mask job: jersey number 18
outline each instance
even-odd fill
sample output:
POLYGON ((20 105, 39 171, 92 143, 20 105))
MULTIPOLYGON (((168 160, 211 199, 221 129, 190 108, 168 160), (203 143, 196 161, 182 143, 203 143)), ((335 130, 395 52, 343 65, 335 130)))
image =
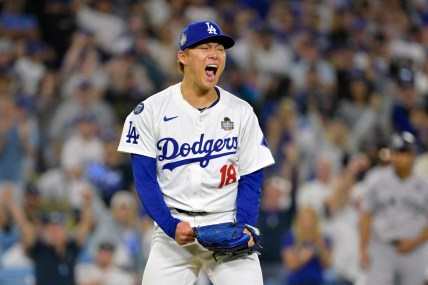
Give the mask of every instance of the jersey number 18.
POLYGON ((220 189, 224 187, 226 185, 236 182, 237 178, 236 177, 236 171, 233 165, 233 164, 228 165, 224 165, 220 170, 221 176, 221 181, 219 186, 217 187, 220 189))

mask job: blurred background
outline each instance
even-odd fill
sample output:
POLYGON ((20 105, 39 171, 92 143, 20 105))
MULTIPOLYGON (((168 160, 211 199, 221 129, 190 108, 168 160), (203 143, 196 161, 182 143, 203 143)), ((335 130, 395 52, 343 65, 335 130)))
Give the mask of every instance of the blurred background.
MULTIPOLYGON (((74 284, 139 284, 150 247, 152 224, 135 194, 129 157, 116 151, 123 122, 137 104, 153 94, 181 80, 176 61, 179 34, 189 22, 208 19, 217 22, 224 32, 236 38, 236 45, 227 52, 227 66, 219 85, 252 105, 277 163, 266 170, 258 225, 263 234, 261 262, 266 285, 285 284, 289 269, 284 260, 284 248, 289 244, 288 233, 294 227, 302 227, 308 236, 324 235, 328 240, 331 262, 322 268, 323 284, 357 284, 364 277, 358 265, 358 215, 367 173, 389 164, 389 153, 385 146, 394 131, 408 131, 417 138, 416 169, 428 177, 428 2, 423 0, 188 0, 1 0, 0 5, 0 285, 35 285, 35 268, 42 267, 44 250, 39 248, 39 259, 26 257, 24 237, 54 235, 53 224, 61 227, 65 235, 83 238, 81 246, 71 248, 65 238, 66 252, 73 252, 74 259, 61 258, 55 261, 60 276, 74 275, 74 284), (17 204, 21 214, 31 226, 31 234, 18 227, 16 210, 11 203, 17 204), (88 206, 94 214, 88 219, 83 213, 88 206), (89 232, 83 231, 88 221, 92 221, 89 232)), ((210 284, 203 274, 197 284, 210 284)))

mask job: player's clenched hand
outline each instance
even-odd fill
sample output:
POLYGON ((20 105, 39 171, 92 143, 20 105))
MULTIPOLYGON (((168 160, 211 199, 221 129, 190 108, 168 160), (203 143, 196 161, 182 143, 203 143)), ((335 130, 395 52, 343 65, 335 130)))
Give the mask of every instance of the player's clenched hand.
POLYGON ((417 241, 415 240, 410 239, 408 240, 400 240, 396 242, 395 246, 397 251, 401 253, 404 253, 409 252, 415 248, 419 245, 417 241))
POLYGON ((175 238, 176 242, 180 245, 184 245, 195 241, 195 234, 192 228, 188 222, 183 221, 179 223, 178 224, 176 229, 175 238))

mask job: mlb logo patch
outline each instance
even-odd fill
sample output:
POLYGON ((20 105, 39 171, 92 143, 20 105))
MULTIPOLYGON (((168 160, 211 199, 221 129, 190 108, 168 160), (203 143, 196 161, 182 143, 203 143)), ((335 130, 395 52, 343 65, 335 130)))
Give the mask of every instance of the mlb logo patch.
POLYGON ((144 110, 144 103, 142 102, 140 103, 135 107, 133 113, 134 111, 135 116, 136 115, 140 113, 144 110))
POLYGON ((225 130, 229 131, 233 129, 234 129, 234 122, 231 121, 230 118, 226 117, 225 116, 224 121, 221 122, 221 128, 225 130))

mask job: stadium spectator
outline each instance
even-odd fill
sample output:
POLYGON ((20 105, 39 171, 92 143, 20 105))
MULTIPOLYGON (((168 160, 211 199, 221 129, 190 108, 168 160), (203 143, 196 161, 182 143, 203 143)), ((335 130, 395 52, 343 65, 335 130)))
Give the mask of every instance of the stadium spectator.
POLYGON ((28 42, 25 47, 25 51, 24 55, 18 58, 15 62, 13 67, 13 71, 16 76, 18 83, 20 87, 18 91, 20 95, 34 100, 34 98, 37 94, 42 80, 46 72, 46 65, 45 61, 50 57, 48 47, 42 42, 28 42))
POLYGON ((107 129, 115 124, 117 117, 113 107, 103 99, 97 97, 96 91, 92 83, 85 80, 81 82, 77 83, 70 99, 64 99, 55 111, 49 127, 49 135, 50 147, 56 148, 59 154, 63 143, 72 135, 74 127, 74 119, 81 113, 89 113, 93 114, 95 121, 100 129, 107 129))
POLYGON ((46 218, 46 223, 41 232, 36 232, 32 224, 31 224, 18 204, 11 199, 11 191, 5 193, 4 200, 9 201, 8 209, 11 213, 21 232, 21 239, 24 249, 34 262, 35 278, 35 284, 39 285, 53 283, 58 284, 71 285, 75 284, 74 268, 79 254, 91 230, 93 221, 92 219, 91 194, 89 191, 84 193, 84 206, 80 216, 80 220, 75 227, 75 236, 71 237, 67 227, 67 222, 65 213, 55 211, 48 214, 46 218))
POLYGON ((334 163, 329 155, 325 154, 320 154, 315 164, 314 178, 303 183, 299 187, 297 199, 297 203, 298 207, 309 206, 316 210, 322 222, 324 220, 325 206, 325 200, 330 194, 332 188, 338 171, 334 169, 334 163))
MULTIPOLYGON (((76 115, 72 123, 74 127, 73 133, 69 138, 65 140, 61 153, 60 162, 61 167, 70 171, 82 171, 88 163, 95 162, 103 162, 103 146, 102 141, 98 135, 98 124, 97 126, 95 114, 83 112, 76 115)), ((78 176, 82 175, 82 172, 75 175, 78 176)))
POLYGON ((0 191, 1 193, 3 184, 13 184, 15 188, 14 192, 14 196, 20 204, 22 202, 23 190, 23 186, 27 177, 26 164, 28 158, 35 155, 36 147, 36 143, 34 137, 33 121, 26 118, 21 119, 18 106, 13 97, 9 94, 0 94, 0 191))
POLYGON ((330 266, 331 258, 330 243, 323 233, 319 221, 318 213, 312 207, 302 207, 298 209, 292 229, 286 233, 283 240, 282 249, 283 262, 287 270, 286 285, 305 285, 303 284, 320 285, 324 283, 324 270, 330 266))
POLYGON ((114 264, 114 256, 115 246, 107 242, 103 243, 100 243, 95 254, 95 261, 90 263, 78 263, 76 269, 76 284, 79 285, 132 285, 136 284, 135 279, 133 275, 114 264))
POLYGON ((134 193, 125 190, 116 192, 113 196, 109 207, 102 207, 101 212, 96 214, 97 226, 88 246, 90 254, 96 251, 97 246, 101 243, 107 241, 115 245, 116 250, 114 256, 114 263, 122 268, 134 273, 141 273, 145 263, 144 254, 142 251, 142 233, 138 219, 138 205, 135 199, 134 193))
POLYGON ((96 187, 101 198, 108 207, 110 206, 110 202, 114 194, 119 191, 125 189, 133 189, 133 185, 132 168, 130 160, 126 155, 116 151, 118 142, 120 137, 116 130, 104 130, 100 136, 103 146, 103 157, 101 161, 93 161, 86 166, 84 170, 84 176, 96 187))
POLYGON ((263 234, 262 247, 260 251, 260 261, 263 273, 263 278, 266 284, 281 281, 284 274, 281 252, 281 245, 284 234, 290 229, 296 209, 296 187, 289 181, 277 176, 272 176, 265 181, 262 191, 261 206, 257 226, 263 234))
POLYGON ((112 2, 107 0, 93 0, 80 6, 76 13, 77 24, 81 28, 92 32, 95 37, 98 46, 103 52, 110 53, 112 52, 111 48, 115 40, 117 40, 124 31, 126 26, 124 21, 125 20, 114 14, 112 2))
POLYGON ((355 284, 364 278, 364 274, 359 265, 359 247, 358 232, 360 207, 362 192, 364 187, 362 180, 370 165, 367 156, 362 153, 351 158, 341 173, 337 176, 330 192, 324 200, 325 214, 324 232, 331 238, 331 267, 335 285, 350 285, 355 284))
POLYGON ((26 0, 6 0, 3 5, 3 9, 0 14, 0 27, 2 31, 0 35, 5 36, 11 39, 18 40, 28 40, 33 39, 37 36, 38 32, 38 22, 35 16, 27 13, 24 11, 26 3, 26 0))

